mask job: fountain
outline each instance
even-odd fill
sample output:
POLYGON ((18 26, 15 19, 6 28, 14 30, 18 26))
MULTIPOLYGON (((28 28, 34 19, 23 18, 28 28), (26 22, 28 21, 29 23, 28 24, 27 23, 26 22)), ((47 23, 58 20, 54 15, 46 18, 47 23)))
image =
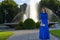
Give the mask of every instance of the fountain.
POLYGON ((60 18, 54 13, 53 12, 53 11, 48 8, 46 8, 46 10, 48 14, 49 21, 52 22, 51 19, 52 21, 52 16, 53 18, 58 20, 60 18))
POLYGON ((38 5, 37 4, 41 1, 39 0, 30 0, 30 18, 32 18, 36 23, 38 20, 38 16, 37 18, 38 14, 37 7, 38 5))
POLYGON ((30 0, 30 5, 28 5, 26 9, 26 13, 24 14, 23 21, 27 19, 27 18, 31 18, 32 19, 36 22, 38 21, 38 16, 37 18, 38 14, 37 7, 39 5, 37 5, 40 1, 41 0, 34 1, 36 0, 30 0))
MULTIPOLYGON (((21 18, 19 18, 23 15, 23 21, 24 21, 28 18, 32 18, 36 23, 38 20, 38 9, 37 11, 38 7, 37 7, 39 2, 41 1, 39 0, 30 0, 30 4, 28 5, 27 6, 27 7, 25 11, 24 16, 22 13, 22 15, 19 13, 14 17, 11 23, 19 23, 19 22, 21 18)), ((50 20, 52 19, 52 16, 56 18, 54 19, 59 19, 59 17, 50 10, 51 9, 46 8, 47 12, 48 12, 49 20, 51 22, 50 20)), ((53 23, 54 25, 55 22, 52 21, 53 23)), ((52 23, 51 23, 49 24, 53 24, 52 23)), ((22 12, 23 12, 23 11, 22 10, 22 12)))
MULTIPOLYGON (((25 12, 23 16, 23 21, 24 21, 28 18, 32 18, 36 23, 38 20, 38 13, 37 9, 39 9, 37 7, 40 1, 41 0, 36 1, 34 0, 30 0, 30 4, 28 4, 25 12)), ((59 17, 55 15, 57 14, 55 14, 50 10, 51 9, 46 8, 47 11, 49 16, 49 19, 50 21, 53 15, 57 18, 59 17)), ((18 18, 19 20, 20 14, 19 14, 14 18, 15 22, 17 19, 15 18, 18 18)))

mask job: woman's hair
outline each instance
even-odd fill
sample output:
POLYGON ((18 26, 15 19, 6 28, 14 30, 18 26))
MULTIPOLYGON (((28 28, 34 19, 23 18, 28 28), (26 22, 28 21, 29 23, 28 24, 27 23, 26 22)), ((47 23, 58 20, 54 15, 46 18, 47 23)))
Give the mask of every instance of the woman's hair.
POLYGON ((41 9, 41 13, 43 8, 46 14, 46 9, 47 8, 43 7, 41 9))

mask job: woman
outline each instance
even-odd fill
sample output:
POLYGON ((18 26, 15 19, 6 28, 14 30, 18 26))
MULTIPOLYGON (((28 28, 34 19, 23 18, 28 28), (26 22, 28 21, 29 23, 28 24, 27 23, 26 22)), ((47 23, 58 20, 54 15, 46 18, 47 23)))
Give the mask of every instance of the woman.
POLYGON ((42 8, 40 15, 39 13, 39 18, 41 23, 40 24, 40 30, 39 35, 40 33, 39 38, 42 40, 49 40, 50 39, 48 26, 48 14, 46 12, 45 8, 42 8))

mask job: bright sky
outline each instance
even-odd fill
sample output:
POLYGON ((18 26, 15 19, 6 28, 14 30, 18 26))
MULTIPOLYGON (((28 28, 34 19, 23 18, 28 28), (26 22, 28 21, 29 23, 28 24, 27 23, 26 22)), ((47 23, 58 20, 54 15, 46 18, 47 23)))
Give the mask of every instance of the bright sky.
MULTIPOLYGON (((29 4, 30 2, 30 0, 13 0, 19 5, 20 5, 24 3, 25 3, 29 4)), ((34 0, 35 2, 39 2, 39 0, 34 0)), ((0 0, 0 2, 2 1, 4 0, 0 0)))
POLYGON ((21 5, 21 4, 25 3, 29 4, 29 0, 14 0, 17 4, 21 5))
MULTIPOLYGON (((27 0, 13 0, 19 5, 20 5, 24 3, 30 4, 28 3, 31 1, 27 0)), ((0 0, 1 3, 3 0, 0 0)))
POLYGON ((1 3, 2 0, 0 0, 1 3))
MULTIPOLYGON (((21 4, 22 5, 24 3, 30 4, 28 3, 31 1, 27 0, 14 0, 18 5, 19 8, 21 4)), ((0 0, 1 3, 3 0, 0 0)))

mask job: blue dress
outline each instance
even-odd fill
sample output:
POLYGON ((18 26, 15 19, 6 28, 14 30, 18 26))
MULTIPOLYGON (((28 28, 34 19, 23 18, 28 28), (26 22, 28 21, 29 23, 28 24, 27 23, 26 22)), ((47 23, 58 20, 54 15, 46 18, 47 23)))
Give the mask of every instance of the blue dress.
POLYGON ((39 16, 40 21, 41 20, 44 25, 45 23, 45 26, 40 26, 39 38, 43 40, 46 39, 50 39, 48 26, 48 14, 46 13, 40 13, 39 16))

